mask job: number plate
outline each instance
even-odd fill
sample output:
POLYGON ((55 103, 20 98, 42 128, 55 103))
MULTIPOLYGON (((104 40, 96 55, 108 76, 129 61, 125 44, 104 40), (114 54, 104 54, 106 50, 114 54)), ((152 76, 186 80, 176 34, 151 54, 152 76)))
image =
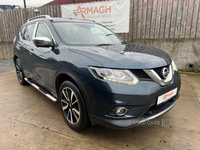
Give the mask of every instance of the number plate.
POLYGON ((158 97, 157 104, 158 105, 164 102, 165 102, 173 97, 177 94, 177 88, 174 89, 158 97))

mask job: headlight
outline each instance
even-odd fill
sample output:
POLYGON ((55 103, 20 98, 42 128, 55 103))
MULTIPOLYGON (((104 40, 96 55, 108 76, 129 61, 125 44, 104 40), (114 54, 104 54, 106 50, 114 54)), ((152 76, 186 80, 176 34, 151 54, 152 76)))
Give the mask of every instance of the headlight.
POLYGON ((135 85, 139 83, 139 82, 138 78, 134 75, 128 70, 124 70, 112 69, 102 68, 90 67, 90 68, 92 71, 96 76, 108 81, 124 84, 131 85, 135 85))
POLYGON ((174 71, 178 71, 178 70, 173 60, 172 61, 172 66, 174 71))

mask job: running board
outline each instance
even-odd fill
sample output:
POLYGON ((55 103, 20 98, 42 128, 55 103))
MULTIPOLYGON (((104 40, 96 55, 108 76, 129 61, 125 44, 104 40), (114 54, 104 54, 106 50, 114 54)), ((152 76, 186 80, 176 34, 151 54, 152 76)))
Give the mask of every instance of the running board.
POLYGON ((28 83, 34 87, 39 91, 50 99, 55 102, 57 101, 57 99, 48 93, 44 90, 42 89, 38 86, 30 81, 26 78, 24 78, 28 83))

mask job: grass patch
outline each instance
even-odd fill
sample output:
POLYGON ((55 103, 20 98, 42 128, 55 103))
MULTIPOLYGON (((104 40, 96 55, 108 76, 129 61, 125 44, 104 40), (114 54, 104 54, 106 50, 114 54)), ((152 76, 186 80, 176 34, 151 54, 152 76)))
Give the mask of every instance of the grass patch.
POLYGON ((199 75, 200 77, 200 73, 192 72, 180 71, 179 72, 180 74, 193 75, 199 75))

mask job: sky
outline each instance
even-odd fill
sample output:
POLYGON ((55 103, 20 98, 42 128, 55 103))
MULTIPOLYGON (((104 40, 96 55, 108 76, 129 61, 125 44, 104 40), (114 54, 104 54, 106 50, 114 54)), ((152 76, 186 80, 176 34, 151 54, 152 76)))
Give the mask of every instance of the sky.
MULTIPOLYGON (((29 7, 34 7, 41 6, 54 0, 26 0, 26 6, 29 7)), ((22 8, 24 5, 23 0, 0 0, 0 5, 20 5, 22 8)))

